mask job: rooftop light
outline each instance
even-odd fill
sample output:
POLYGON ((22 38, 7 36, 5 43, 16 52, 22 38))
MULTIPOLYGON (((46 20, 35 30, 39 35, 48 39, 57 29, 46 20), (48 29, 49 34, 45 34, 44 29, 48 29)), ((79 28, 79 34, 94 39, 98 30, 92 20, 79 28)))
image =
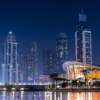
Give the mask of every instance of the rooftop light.
POLYGON ((10 31, 9 34, 12 34, 12 31, 10 31))

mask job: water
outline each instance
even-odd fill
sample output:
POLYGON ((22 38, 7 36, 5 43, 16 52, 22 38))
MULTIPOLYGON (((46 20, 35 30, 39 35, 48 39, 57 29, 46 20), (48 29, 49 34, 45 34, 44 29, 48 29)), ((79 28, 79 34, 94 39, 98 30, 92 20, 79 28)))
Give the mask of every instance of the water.
POLYGON ((0 92, 0 100, 100 100, 100 92, 48 92, 50 91, 42 92, 26 92, 22 91, 20 92, 16 92, 14 91, 10 92, 2 91, 4 92, 0 92))

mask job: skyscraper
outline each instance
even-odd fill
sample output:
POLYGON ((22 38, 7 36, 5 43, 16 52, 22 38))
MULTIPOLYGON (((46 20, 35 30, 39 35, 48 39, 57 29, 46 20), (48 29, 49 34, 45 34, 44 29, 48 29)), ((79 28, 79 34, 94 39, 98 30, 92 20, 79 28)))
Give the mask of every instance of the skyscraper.
POLYGON ((44 75, 48 75, 54 73, 54 71, 55 67, 54 69, 55 63, 56 51, 54 50, 50 50, 47 46, 46 48, 43 52, 43 73, 44 75))
POLYGON ((62 68, 62 64, 67 61, 68 61, 68 48, 67 41, 67 37, 65 33, 59 33, 57 36, 57 40, 56 38, 57 44, 56 48, 57 56, 57 61, 56 59, 57 64, 56 69, 57 73, 61 74, 65 73, 64 72, 62 68))
POLYGON ((84 13, 83 15, 83 10, 82 10, 82 14, 79 14, 79 20, 76 24, 75 40, 76 55, 76 61, 85 63, 90 64, 92 64, 92 51, 91 36, 91 32, 88 24, 86 19, 86 15, 84 13))
POLYGON ((28 81, 32 81, 36 82, 38 78, 38 70, 37 59, 38 61, 37 52, 37 45, 34 41, 33 43, 31 43, 29 50, 29 55, 28 68, 27 72, 28 74, 27 73, 28 77, 28 81))
POLYGON ((20 72, 20 81, 23 82, 27 82, 28 78, 27 76, 28 72, 27 74, 28 68, 29 55, 27 54, 22 54, 21 57, 20 72))
POLYGON ((17 63, 18 53, 17 55, 18 51, 17 53, 18 49, 17 47, 18 43, 16 41, 15 36, 11 33, 13 32, 9 32, 9 33, 5 39, 3 46, 3 56, 2 61, 3 59, 2 64, 2 82, 5 83, 17 83, 18 81, 18 61, 17 63))

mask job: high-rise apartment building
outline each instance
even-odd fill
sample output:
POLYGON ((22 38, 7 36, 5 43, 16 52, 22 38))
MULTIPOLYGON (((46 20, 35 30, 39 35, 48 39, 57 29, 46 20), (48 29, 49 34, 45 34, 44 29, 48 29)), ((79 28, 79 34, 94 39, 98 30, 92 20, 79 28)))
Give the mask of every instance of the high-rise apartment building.
POLYGON ((37 45, 34 41, 33 43, 31 43, 29 50, 29 54, 28 67, 27 73, 28 77, 28 81, 32 81, 36 82, 38 78, 38 70, 37 59, 38 61, 37 52, 37 45))
POLYGON ((55 59, 56 55, 56 51, 52 50, 51 50, 47 47, 43 52, 43 73, 44 75, 48 75, 54 73, 55 71, 54 72, 55 68, 55 63, 56 57, 55 59))
POLYGON ((21 54, 21 58, 20 71, 20 81, 23 82, 27 82, 28 78, 27 76, 28 72, 27 74, 28 68, 29 55, 27 54, 23 54, 22 56, 21 54))
POLYGON ((81 62, 88 64, 92 64, 92 51, 91 36, 91 32, 88 24, 86 19, 86 15, 85 14, 84 15, 82 10, 82 13, 83 14, 79 14, 79 20, 76 24, 75 40, 76 55, 76 61, 81 62))
POLYGON ((9 32, 9 33, 5 39, 4 43, 3 44, 3 56, 2 61, 3 59, 2 64, 2 82, 5 83, 17 83, 18 81, 18 59, 17 61, 18 55, 18 48, 17 47, 18 43, 16 41, 15 36, 11 33, 13 32, 9 32))
POLYGON ((29 49, 29 53, 25 54, 22 54, 21 57, 21 62, 20 66, 21 64, 20 71, 20 81, 23 82, 34 82, 38 81, 38 66, 37 62, 38 64, 37 59, 38 61, 37 57, 38 59, 37 54, 37 45, 34 41, 32 44, 31 42, 29 49))
POLYGON ((56 50, 57 54, 57 58, 56 63, 57 64, 56 67, 56 72, 60 74, 63 74, 64 72, 62 68, 62 64, 67 61, 68 61, 68 50, 67 37, 65 33, 59 33, 57 36, 56 42, 57 42, 56 50))

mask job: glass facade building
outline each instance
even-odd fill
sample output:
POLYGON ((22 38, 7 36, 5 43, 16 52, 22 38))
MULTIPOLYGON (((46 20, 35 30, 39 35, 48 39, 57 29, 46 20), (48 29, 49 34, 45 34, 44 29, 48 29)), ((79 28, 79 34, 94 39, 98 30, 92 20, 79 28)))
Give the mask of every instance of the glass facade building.
POLYGON ((56 44, 57 42, 56 49, 57 56, 56 63, 56 67, 55 71, 59 74, 64 74, 65 73, 63 69, 62 68, 63 63, 67 61, 68 61, 68 48, 67 41, 67 37, 65 33, 61 33, 57 35, 56 44))
POLYGON ((3 51, 2 66, 2 83, 17 83, 18 81, 18 59, 17 61, 18 56, 17 52, 18 50, 18 46, 17 48, 18 43, 16 41, 15 36, 11 33, 13 32, 9 32, 8 36, 6 37, 4 42, 3 45, 3 51))
POLYGON ((28 79, 27 74, 28 67, 29 55, 27 54, 23 54, 22 56, 21 54, 21 58, 20 71, 20 81, 23 82, 27 82, 28 79))
POLYGON ((79 14, 79 22, 76 23, 76 28, 75 37, 75 41, 76 55, 76 61, 81 62, 88 64, 92 64, 92 46, 91 41, 92 43, 91 36, 91 32, 87 21, 86 20, 86 15, 82 13, 83 14, 79 14))
POLYGON ((51 50, 47 47, 43 52, 43 75, 47 75, 51 74, 55 72, 55 67, 56 55, 56 51, 55 50, 51 50))
POLYGON ((38 62, 37 51, 38 48, 36 43, 34 42, 32 43, 31 44, 29 48, 29 54, 28 67, 27 71, 28 75, 27 73, 28 79, 28 81, 34 81, 34 82, 38 80, 38 64, 37 60, 38 62))
POLYGON ((84 72, 83 74, 82 70, 86 70, 90 73, 87 73, 87 79, 94 79, 92 78, 100 79, 100 67, 99 66, 89 65, 91 64, 86 64, 78 62, 72 61, 67 61, 69 62, 65 62, 63 65, 63 69, 66 71, 67 77, 67 79, 74 80, 76 80, 80 78, 83 79, 85 79, 84 72), (94 68, 98 69, 96 70, 98 71, 93 71, 94 68))

